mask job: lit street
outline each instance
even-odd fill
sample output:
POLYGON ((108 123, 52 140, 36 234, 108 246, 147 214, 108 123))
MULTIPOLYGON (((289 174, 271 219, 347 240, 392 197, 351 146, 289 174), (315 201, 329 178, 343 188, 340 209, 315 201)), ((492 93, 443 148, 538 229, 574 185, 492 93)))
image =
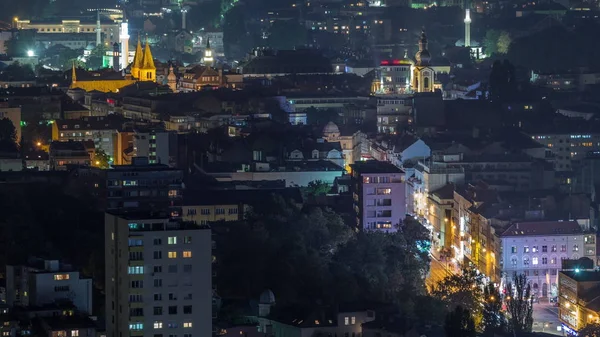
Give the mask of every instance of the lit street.
POLYGON ((447 271, 446 263, 442 261, 439 261, 432 257, 431 256, 430 271, 427 280, 427 285, 429 289, 448 275, 450 271, 447 271))
POLYGON ((544 332, 556 335, 563 336, 562 331, 557 331, 557 326, 561 326, 558 317, 558 307, 553 306, 553 303, 549 303, 548 300, 541 300, 540 303, 535 303, 533 307, 533 316, 534 320, 533 329, 534 332, 544 332))

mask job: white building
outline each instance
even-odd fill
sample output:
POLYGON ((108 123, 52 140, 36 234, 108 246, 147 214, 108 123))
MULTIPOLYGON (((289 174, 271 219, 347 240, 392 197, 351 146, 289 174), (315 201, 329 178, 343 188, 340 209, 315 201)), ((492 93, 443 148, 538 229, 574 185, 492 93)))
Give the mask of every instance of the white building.
POLYGON ((356 217, 356 230, 379 230, 389 232, 397 231, 400 225, 406 216, 405 174, 402 170, 391 164, 386 162, 372 161, 358 162, 352 165, 352 176, 351 191, 353 195, 354 209, 356 217))
POLYGON ((575 221, 549 221, 545 222, 528 222, 514 223, 501 235, 503 275, 509 281, 515 273, 525 275, 531 283, 534 295, 545 297, 550 296, 557 296, 558 273, 561 269, 561 262, 565 259, 578 259, 585 256, 595 257, 595 234, 585 234, 579 224, 575 221))
POLYGON ((135 157, 147 157, 149 161, 149 164, 164 164, 172 167, 176 166, 177 139, 177 135, 175 131, 155 130, 135 130, 132 140, 133 151, 132 156, 135 157))
POLYGON ((10 306, 41 306, 63 301, 70 301, 80 311, 88 315, 92 314, 92 279, 81 278, 79 271, 73 271, 71 266, 62 264, 57 260, 53 260, 31 259, 27 265, 6 265, 6 278, 7 304, 10 306))
POLYGON ((193 223, 169 220, 168 216, 134 215, 122 216, 106 213, 105 220, 106 312, 106 337, 137 336, 212 336, 212 250, 211 229, 193 223))
POLYGON ((377 97, 377 128, 379 133, 397 134, 399 125, 408 125, 412 106, 411 99, 408 95, 392 95, 388 96, 381 96, 377 97))
POLYGON ((551 133, 530 133, 533 140, 551 150, 554 155, 554 167, 556 171, 571 171, 579 165, 589 152, 600 151, 600 134, 568 132, 553 132, 551 133))

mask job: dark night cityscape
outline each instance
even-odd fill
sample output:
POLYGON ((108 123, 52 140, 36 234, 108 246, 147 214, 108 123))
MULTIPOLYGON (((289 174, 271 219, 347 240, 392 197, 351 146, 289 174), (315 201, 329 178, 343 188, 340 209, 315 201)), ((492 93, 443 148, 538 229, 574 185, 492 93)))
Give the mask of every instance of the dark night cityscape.
POLYGON ((0 0, 0 337, 600 337, 600 1, 593 0, 0 0))

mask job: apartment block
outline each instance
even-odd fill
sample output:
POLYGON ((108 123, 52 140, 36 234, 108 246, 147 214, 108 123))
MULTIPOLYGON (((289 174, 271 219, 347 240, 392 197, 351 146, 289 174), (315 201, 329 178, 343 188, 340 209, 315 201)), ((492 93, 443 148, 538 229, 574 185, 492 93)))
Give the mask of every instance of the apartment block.
POLYGON ((82 278, 78 271, 73 270, 72 266, 61 263, 57 260, 47 260, 32 258, 24 265, 6 265, 6 276, 7 304, 11 306, 41 306, 63 302, 71 302, 80 312, 88 315, 92 315, 92 279, 82 278))
POLYGON ((356 216, 356 230, 379 230, 389 232, 396 231, 406 216, 405 173, 391 163, 375 161, 367 161, 365 162, 358 162, 351 165, 352 171, 351 191, 353 196, 353 205, 356 216))
POLYGON ((141 336, 167 337, 172 336, 190 337, 195 336, 212 336, 212 276, 211 272, 212 256, 211 231, 209 227, 170 218, 168 214, 143 213, 121 215, 106 213, 105 218, 106 315, 106 337, 141 336))

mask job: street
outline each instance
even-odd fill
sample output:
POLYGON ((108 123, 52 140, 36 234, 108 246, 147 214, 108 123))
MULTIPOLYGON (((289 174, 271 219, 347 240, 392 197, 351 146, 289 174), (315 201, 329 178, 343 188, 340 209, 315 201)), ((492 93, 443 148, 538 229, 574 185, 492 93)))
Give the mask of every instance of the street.
POLYGON ((446 263, 442 261, 439 261, 433 257, 431 257, 430 270, 429 274, 426 281, 427 287, 430 288, 439 282, 447 276, 451 272, 447 271, 446 263))
POLYGON ((534 321, 533 326, 533 332, 544 332, 552 334, 561 336, 563 335, 562 331, 557 331, 557 326, 560 326, 560 322, 558 318, 558 307, 556 307, 546 299, 540 299, 540 303, 534 303, 533 308, 533 317, 534 321))

